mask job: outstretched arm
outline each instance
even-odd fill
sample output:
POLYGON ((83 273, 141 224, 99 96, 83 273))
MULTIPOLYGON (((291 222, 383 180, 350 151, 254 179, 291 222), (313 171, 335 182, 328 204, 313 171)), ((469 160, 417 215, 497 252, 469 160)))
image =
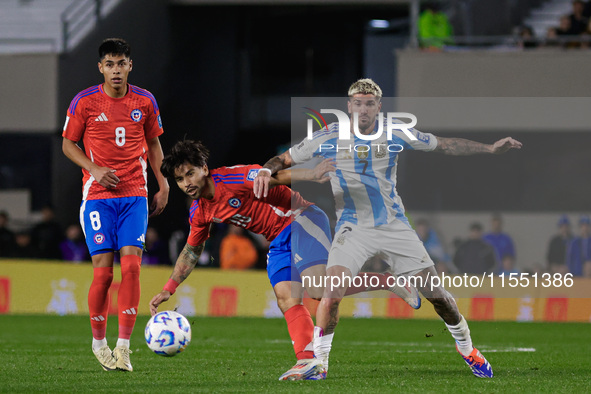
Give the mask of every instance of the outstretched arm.
POLYGON ((296 181, 306 181, 320 183, 324 183, 330 180, 328 173, 335 170, 335 161, 332 159, 325 159, 312 168, 313 169, 306 168, 286 169, 278 171, 270 180, 269 185, 271 187, 278 185, 289 185, 296 181))
POLYGON ((259 172, 253 183, 253 191, 256 198, 267 197, 272 175, 283 169, 288 168, 292 166, 292 159, 288 150, 280 155, 274 157, 266 162, 262 169, 259 172))
POLYGON ((522 143, 510 137, 507 137, 497 141, 493 144, 485 144, 478 142, 460 138, 447 138, 437 137, 438 144, 434 151, 450 155, 470 155, 484 153, 497 154, 501 154, 511 149, 519 149, 522 147, 522 143))
POLYGON ((154 315, 157 313, 157 309, 160 304, 168 300, 175 291, 177 286, 185 280, 190 274, 197 263, 200 256, 204 249, 205 243, 203 243, 197 246, 192 246, 187 243, 179 255, 176 262, 173 272, 163 290, 152 298, 149 305, 151 314, 154 315))

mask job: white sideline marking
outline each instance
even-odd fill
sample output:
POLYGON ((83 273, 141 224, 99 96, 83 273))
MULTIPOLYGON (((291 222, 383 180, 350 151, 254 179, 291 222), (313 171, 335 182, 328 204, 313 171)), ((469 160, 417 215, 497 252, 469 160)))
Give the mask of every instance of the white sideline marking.
POLYGON ((511 348, 495 349, 489 349, 483 348, 485 353, 496 352, 535 352, 536 350, 535 348, 531 348, 513 347, 509 347, 511 348))
MULTIPOLYGON (((412 347, 414 348, 418 347, 424 349, 389 349, 388 352, 403 353, 422 353, 447 352, 456 346, 452 344, 436 344, 428 343, 406 342, 396 342, 360 341, 342 341, 340 345, 349 346, 379 346, 412 347), (442 348, 440 350, 434 349, 436 347, 442 348), (430 349, 425 349, 423 348, 432 348, 430 349)), ((513 347, 491 348, 484 346, 477 347, 484 353, 500 353, 523 352, 536 352, 536 348, 522 347, 513 347)), ((276 339, 274 340, 265 340, 266 343, 279 344, 291 343, 291 340, 276 339)))

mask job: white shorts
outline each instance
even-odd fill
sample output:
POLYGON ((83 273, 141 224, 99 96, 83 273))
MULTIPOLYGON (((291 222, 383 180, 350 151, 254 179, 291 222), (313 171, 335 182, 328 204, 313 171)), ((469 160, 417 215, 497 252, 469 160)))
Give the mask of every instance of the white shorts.
POLYGON ((377 255, 383 258, 390 267, 392 272, 397 275, 412 275, 424 269, 434 265, 423 244, 416 233, 408 224, 395 219, 392 223, 376 227, 360 227, 347 222, 342 225, 334 237, 328 259, 327 268, 339 265, 350 269, 353 277, 357 275, 367 260, 377 255))

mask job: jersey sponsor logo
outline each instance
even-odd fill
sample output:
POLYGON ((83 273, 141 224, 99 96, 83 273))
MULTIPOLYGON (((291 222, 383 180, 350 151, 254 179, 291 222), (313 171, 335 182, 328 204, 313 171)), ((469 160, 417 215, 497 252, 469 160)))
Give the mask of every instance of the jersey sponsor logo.
POLYGON ((259 171, 258 169, 251 169, 248 174, 247 176, 247 180, 252 181, 255 179, 259 171))
POLYGON ((227 220, 231 223, 237 226, 246 227, 252 220, 252 218, 238 214, 236 214, 227 220))
POLYGON ((132 120, 135 122, 139 122, 142 118, 142 113, 139 109, 135 109, 133 110, 132 110, 130 115, 132 120))
POLYGON ((233 197, 235 198, 230 198, 228 201, 229 205, 233 208, 238 208, 240 207, 242 203, 240 199, 233 197))
POLYGON ((162 124, 161 117, 159 114, 157 117, 157 120, 159 128, 162 128, 162 124))
POLYGON ((95 233, 94 240, 95 244, 99 245, 103 243, 105 240, 105 236, 101 233, 97 233, 96 235, 95 233))
POLYGON ((108 121, 108 119, 104 112, 100 114, 95 120, 96 121, 108 121))

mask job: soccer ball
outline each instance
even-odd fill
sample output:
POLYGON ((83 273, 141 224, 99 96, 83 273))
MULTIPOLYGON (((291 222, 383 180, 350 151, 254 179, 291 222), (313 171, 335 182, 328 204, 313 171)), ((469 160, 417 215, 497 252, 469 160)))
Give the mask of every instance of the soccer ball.
POLYGON ((187 347, 191 340, 191 327, 187 319, 182 315, 174 311, 163 311, 151 317, 146 326, 145 331, 145 339, 148 346, 154 353, 164 356, 173 356, 181 352, 187 347))

